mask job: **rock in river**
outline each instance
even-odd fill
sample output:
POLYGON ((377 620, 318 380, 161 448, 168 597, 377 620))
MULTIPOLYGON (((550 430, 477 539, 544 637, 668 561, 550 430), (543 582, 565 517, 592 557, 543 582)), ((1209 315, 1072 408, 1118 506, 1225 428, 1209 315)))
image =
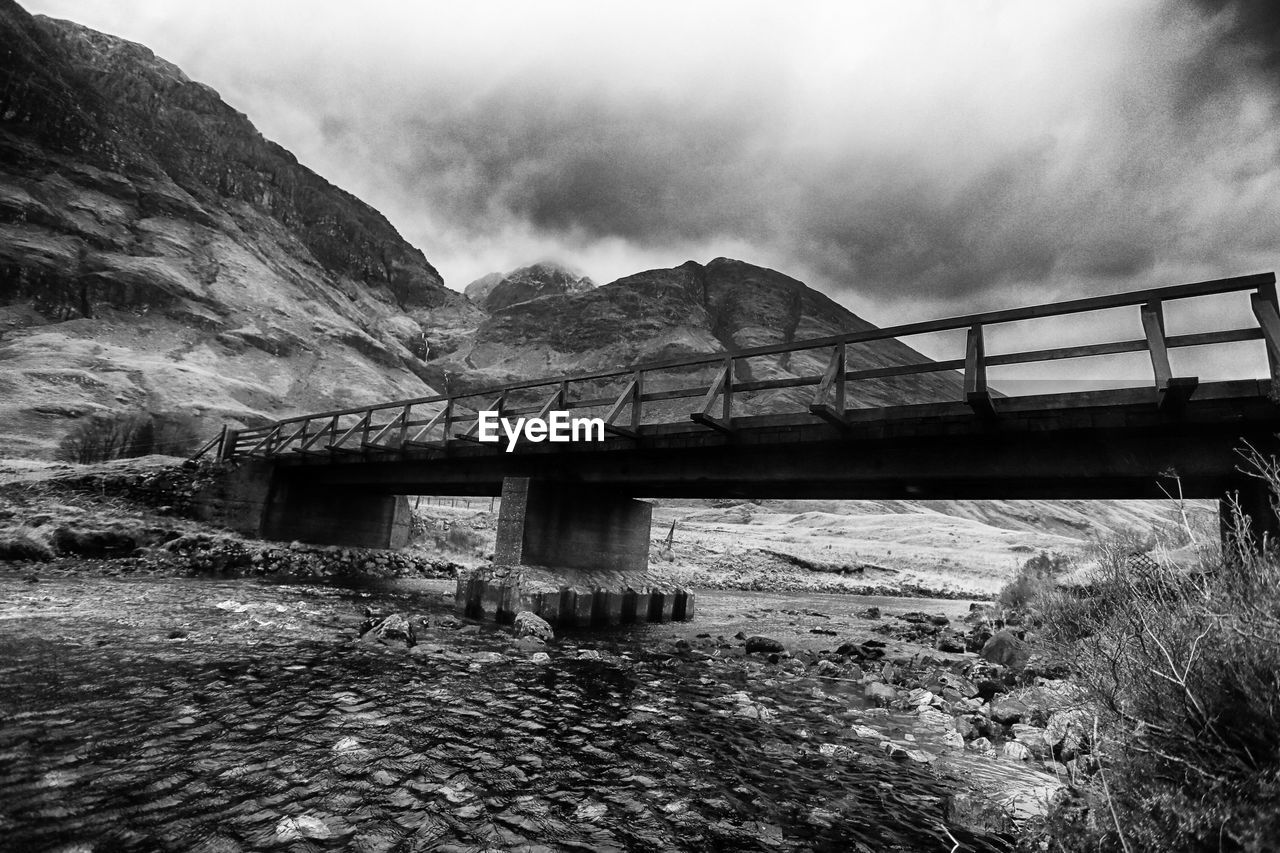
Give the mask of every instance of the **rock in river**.
POLYGON ((403 615, 396 612, 385 617, 361 636, 361 640, 375 642, 390 645, 402 642, 407 646, 412 646, 416 644, 416 638, 412 623, 403 615))
POLYGON ((990 662, 1016 670, 1020 670, 1027 662, 1029 654, 1023 641, 1010 631, 1002 629, 989 639, 984 645, 979 653, 982 658, 990 662))
POLYGON ((761 636, 751 636, 746 639, 745 649, 747 653, 780 653, 786 650, 784 646, 780 641, 772 638, 761 636))
POLYGON ((516 615, 514 625, 515 637, 520 638, 530 636, 545 641, 554 640, 554 633, 550 624, 537 615, 530 611, 522 611, 516 615))

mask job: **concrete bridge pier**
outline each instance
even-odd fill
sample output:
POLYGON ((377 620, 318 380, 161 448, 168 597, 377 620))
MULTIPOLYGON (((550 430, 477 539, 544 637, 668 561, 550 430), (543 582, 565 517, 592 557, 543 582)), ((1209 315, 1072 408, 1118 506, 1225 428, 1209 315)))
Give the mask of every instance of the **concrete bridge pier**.
POLYGON ((275 465, 266 460, 232 464, 212 483, 207 485, 196 501, 198 517, 205 521, 230 528, 250 537, 336 546, 398 549, 408 545, 411 526, 411 514, 404 496, 340 485, 327 485, 295 481, 282 475, 275 465))
POLYGON ((509 622, 521 610, 533 611, 552 624, 584 626, 690 619, 694 611, 694 594, 656 581, 648 570, 651 529, 651 504, 618 495, 615 489, 576 483, 509 477, 504 479, 493 566, 458 579, 456 606, 469 615, 509 622))

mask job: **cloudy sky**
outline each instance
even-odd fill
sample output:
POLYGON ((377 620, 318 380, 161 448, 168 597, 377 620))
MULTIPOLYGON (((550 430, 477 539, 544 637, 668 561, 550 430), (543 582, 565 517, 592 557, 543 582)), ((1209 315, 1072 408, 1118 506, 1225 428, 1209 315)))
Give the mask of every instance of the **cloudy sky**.
POLYGON ((877 322, 1277 269, 1280 253, 1280 3, 1219 0, 908 0, 894 3, 794 2, 303 2, 299 0, 28 0, 27 8, 140 41, 214 88, 302 162, 380 209, 459 289, 478 275, 550 257, 571 263, 602 283, 635 271, 725 255, 773 267, 800 278, 877 322))

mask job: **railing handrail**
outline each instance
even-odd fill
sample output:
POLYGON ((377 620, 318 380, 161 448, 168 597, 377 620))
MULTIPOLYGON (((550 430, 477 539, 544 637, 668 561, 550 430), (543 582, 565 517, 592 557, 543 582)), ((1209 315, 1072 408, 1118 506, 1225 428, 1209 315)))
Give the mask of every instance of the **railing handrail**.
MULTIPOLYGON (((990 325, 1054 317, 1227 293, 1261 289, 1276 284, 1275 272, 1270 272, 1169 286, 1006 309, 995 310, 845 333, 791 342, 765 345, 730 351, 655 361, 619 368, 513 382, 461 392, 432 395, 294 416, 240 432, 242 438, 261 438, 286 425, 308 421, 362 414, 369 415, 391 409, 504 394, 535 388, 629 377, 642 373, 705 366, 721 366, 727 362, 778 354, 852 345, 947 331, 970 330, 990 325)), ((1099 354, 1118 344, 1128 349, 1140 349, 1140 340, 1078 347, 1083 351, 1093 349, 1099 354)), ((1015 356, 1054 352, 1043 350, 986 357, 986 363, 1012 363, 1015 356)), ((957 368, 954 361, 938 361, 938 372, 957 368)), ((899 365, 922 373, 922 365, 899 365)), ((1170 345, 1178 345, 1170 335, 1170 345)))

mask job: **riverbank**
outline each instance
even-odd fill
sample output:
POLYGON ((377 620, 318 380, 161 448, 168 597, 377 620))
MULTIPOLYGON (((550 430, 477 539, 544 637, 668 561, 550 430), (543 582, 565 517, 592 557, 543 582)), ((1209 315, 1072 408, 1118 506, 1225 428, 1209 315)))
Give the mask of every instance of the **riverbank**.
MULTIPOLYGON (((0 560, 23 561, 38 570, 60 572, 59 562, 111 560, 109 571, 142 574, 219 572, 244 575, 454 577, 459 570, 484 564, 492 553, 497 516, 480 501, 475 509, 427 503, 415 514, 414 541, 404 551, 324 547, 252 540, 195 520, 194 497, 215 475, 208 467, 190 467, 171 457, 145 457, 90 465, 0 459, 0 560)), ((989 572, 989 578, 976 580, 954 565, 957 581, 945 580, 946 557, 931 574, 860 562, 848 564, 850 543, 821 526, 786 533, 777 525, 724 527, 722 515, 681 521, 672 542, 656 537, 651 547, 650 569, 658 583, 697 589, 842 593, 856 595, 898 595, 961 599, 986 596, 1002 571, 989 572)), ((1017 555, 1029 550, 1026 534, 1009 534, 1017 555)), ((654 533, 660 533, 672 510, 660 510, 654 533)))

